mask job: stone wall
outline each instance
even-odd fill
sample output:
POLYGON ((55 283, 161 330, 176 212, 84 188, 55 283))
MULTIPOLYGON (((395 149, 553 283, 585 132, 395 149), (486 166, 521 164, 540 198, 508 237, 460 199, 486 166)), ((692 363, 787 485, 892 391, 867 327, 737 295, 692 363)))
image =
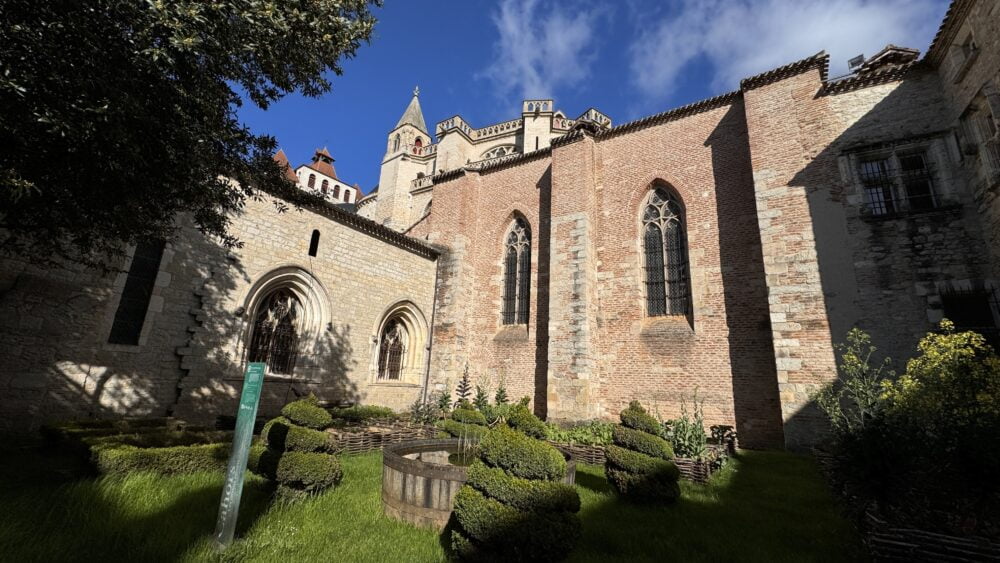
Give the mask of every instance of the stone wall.
POLYGON ((938 76, 917 66, 901 79, 824 94, 820 63, 799 73, 744 92, 778 375, 787 446, 798 447, 813 442, 825 429, 824 419, 810 403, 809 395, 837 379, 833 344, 841 341, 854 325, 871 332, 881 351, 902 362, 914 353, 916 341, 940 316, 928 312, 927 281, 981 279, 987 268, 978 220, 969 208, 969 192, 957 170, 957 151, 948 139, 948 124, 938 76), (933 212, 874 217, 868 212, 858 169, 861 156, 904 150, 923 150, 933 166, 933 179, 941 207, 933 212))
POLYGON ((126 274, 103 275, 83 268, 44 268, 10 260, 3 262, 0 284, 0 335, 7 344, 0 351, 0 430, 33 427, 50 420, 80 417, 174 415, 196 422, 212 423, 219 414, 235 414, 252 311, 269 286, 299 284, 314 302, 302 304, 315 312, 315 329, 300 340, 300 353, 292 377, 271 375, 265 380, 261 414, 271 414, 298 394, 312 391, 325 400, 345 400, 386 405, 402 411, 420 395, 425 369, 427 334, 432 313, 435 253, 416 243, 399 244, 385 238, 388 231, 355 219, 345 222, 343 212, 327 209, 278 212, 270 201, 249 202, 242 216, 233 218, 232 231, 245 245, 228 252, 187 226, 167 245, 138 347, 106 344, 126 274), (387 309, 404 302, 426 325, 401 382, 375 382, 375 337, 387 309), (319 255, 310 258, 308 250, 313 229, 320 231, 319 255))

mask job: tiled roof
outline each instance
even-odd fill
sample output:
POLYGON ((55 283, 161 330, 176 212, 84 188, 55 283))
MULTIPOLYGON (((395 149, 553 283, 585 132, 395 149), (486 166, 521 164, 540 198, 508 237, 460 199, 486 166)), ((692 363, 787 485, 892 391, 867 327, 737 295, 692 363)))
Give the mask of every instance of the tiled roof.
POLYGON ((975 0, 953 0, 950 5, 942 22, 926 53, 925 59, 936 65, 940 64, 947 53, 947 47, 951 42, 957 31, 975 0))
POLYGON ((292 182, 297 182, 298 179, 286 155, 283 150, 280 149, 272 158, 283 168, 286 179, 292 182))
POLYGON ((360 216, 341 207, 344 204, 336 204, 328 201, 318 196, 311 196, 308 202, 302 203, 301 207, 317 213, 330 219, 349 226, 372 237, 394 245, 424 257, 434 259, 438 257, 440 252, 429 245, 415 238, 404 235, 390 228, 360 216))
POLYGON ((308 167, 329 177, 340 180, 337 176, 336 171, 332 163, 333 159, 326 147, 316 151, 314 155, 312 163, 308 165, 308 167))
POLYGON ((926 68, 926 64, 921 61, 912 62, 864 73, 860 73, 843 79, 824 83, 819 95, 828 95, 846 92, 902 79, 907 75, 922 68, 926 68))
POLYGON ((742 80, 740 86, 741 91, 746 91, 779 81, 805 72, 818 67, 821 71, 821 80, 826 81, 828 76, 829 56, 824 50, 812 56, 742 80))

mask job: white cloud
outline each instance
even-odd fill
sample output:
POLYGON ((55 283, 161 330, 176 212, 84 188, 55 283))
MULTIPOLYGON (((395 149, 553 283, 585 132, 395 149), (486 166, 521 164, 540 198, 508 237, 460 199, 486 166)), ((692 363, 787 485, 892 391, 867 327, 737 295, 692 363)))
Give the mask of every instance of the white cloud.
POLYGON ((948 4, 943 0, 674 0, 666 14, 639 35, 629 48, 631 79, 642 95, 650 100, 663 100, 674 90, 677 82, 685 79, 683 73, 693 61, 708 61, 712 70, 711 87, 716 93, 736 89, 741 79, 809 56, 824 49, 831 55, 831 76, 847 73, 847 59, 862 53, 869 57, 889 43, 926 50, 948 4))
POLYGON ((537 0, 504 0, 492 18, 500 35, 494 47, 494 62, 482 73, 496 85, 498 95, 502 97, 515 92, 523 98, 537 98, 554 97, 557 88, 573 86, 588 77, 594 57, 593 48, 594 29, 600 10, 579 8, 568 15, 560 4, 549 3, 541 9, 537 0))

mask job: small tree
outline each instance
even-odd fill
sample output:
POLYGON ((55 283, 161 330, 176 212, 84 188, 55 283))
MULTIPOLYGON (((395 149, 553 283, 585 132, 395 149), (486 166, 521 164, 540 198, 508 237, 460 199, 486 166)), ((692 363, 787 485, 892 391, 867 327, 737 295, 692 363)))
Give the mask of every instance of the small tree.
POLYGON ((450 390, 446 387, 439 392, 437 396, 436 403, 442 414, 446 414, 450 410, 452 405, 451 400, 451 394, 450 390))
POLYGON ((475 396, 473 400, 473 404, 476 409, 480 411, 486 410, 489 406, 488 394, 486 389, 480 385, 476 385, 476 392, 475 396))
POLYGON ((494 398, 494 404, 499 405, 505 405, 509 401, 507 393, 505 372, 501 368, 501 371, 498 380, 498 384, 494 398))
POLYGON ((883 381, 894 378, 895 373, 891 368, 891 360, 887 356, 879 363, 874 363, 873 355, 878 350, 872 343, 870 335, 859 328, 852 328, 847 334, 846 343, 837 344, 836 349, 840 356, 838 367, 840 374, 839 381, 822 389, 813 395, 813 399, 829 418, 834 431, 841 436, 863 430, 868 422, 879 414, 883 407, 883 381))
POLYGON ((108 256, 121 256, 127 245, 150 239, 170 239, 178 227, 178 215, 184 214, 197 228, 228 246, 240 244, 229 228, 231 214, 240 212, 247 201, 268 192, 294 205, 319 202, 285 178, 286 171, 272 159, 277 144, 272 137, 253 134, 240 120, 236 108, 247 102, 263 109, 292 91, 314 98, 331 89, 330 75, 342 73, 341 62, 371 38, 375 21, 368 0, 317 0, 308 2, 79 0, 71 2, 4 1, 0 26, 0 109, 0 228, 0 249, 41 261, 53 256, 106 265, 108 256))
POLYGON ((455 407, 463 403, 468 403, 470 395, 472 391, 472 385, 469 376, 469 370, 468 365, 466 365, 462 376, 456 388, 456 396, 455 407))

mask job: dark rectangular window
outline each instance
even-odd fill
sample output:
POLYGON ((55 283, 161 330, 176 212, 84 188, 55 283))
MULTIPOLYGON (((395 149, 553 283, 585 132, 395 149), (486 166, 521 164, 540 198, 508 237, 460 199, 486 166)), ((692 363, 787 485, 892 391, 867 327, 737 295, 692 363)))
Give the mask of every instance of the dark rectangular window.
POLYGON ((996 290, 979 289, 966 291, 952 291, 941 295, 944 317, 953 322, 957 331, 972 331, 982 334, 990 344, 1000 350, 1000 328, 998 328, 997 316, 1000 312, 1000 304, 996 290))
POLYGON ((165 245, 163 239, 138 243, 136 247, 110 333, 108 342, 114 344, 137 345, 151 297, 165 245))
POLYGON ((861 177, 864 184, 870 210, 873 215, 885 215, 895 212, 895 199, 893 191, 894 186, 889 170, 889 163, 886 158, 861 162, 861 177))
POLYGON ((926 210, 935 208, 936 204, 930 172, 923 154, 899 155, 900 169, 900 176, 905 188, 909 209, 914 210, 926 210))

